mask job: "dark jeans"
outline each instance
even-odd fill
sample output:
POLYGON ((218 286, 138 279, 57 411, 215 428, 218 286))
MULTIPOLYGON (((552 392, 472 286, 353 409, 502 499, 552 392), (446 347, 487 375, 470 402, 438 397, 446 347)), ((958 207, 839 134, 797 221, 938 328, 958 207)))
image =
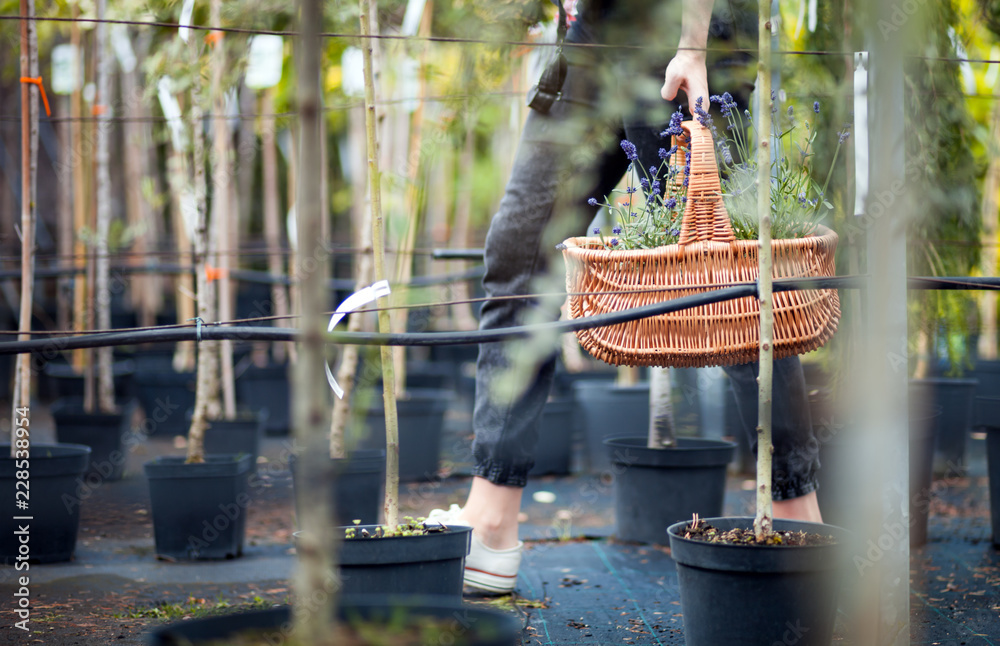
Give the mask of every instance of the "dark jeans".
MULTIPOLYGON (((672 108, 657 97, 664 67, 646 79, 657 95, 634 96, 634 77, 619 86, 603 81, 619 67, 607 56, 589 51, 572 54, 562 95, 547 114, 529 111, 510 178, 486 238, 484 290, 491 299, 482 307, 480 329, 493 329, 558 318, 562 297, 514 299, 504 297, 553 292, 564 271, 554 245, 569 236, 582 234, 597 210, 586 203, 592 196, 602 201, 618 183, 630 164, 619 144, 625 137, 636 145, 642 167, 659 166, 658 149, 671 143, 659 137, 672 108), (602 89, 629 105, 613 114, 600 101, 602 89)), ((559 339, 555 338, 480 345, 474 415, 473 473, 500 485, 525 486, 538 436, 537 425, 553 381, 559 339)), ((801 370, 797 357, 776 363, 774 406, 775 470, 774 497, 778 500, 800 496, 815 489, 815 472, 818 465, 801 370)), ((726 368, 738 390, 752 385, 756 394, 754 365, 726 368)), ((578 19, 567 40, 586 41, 590 27, 578 19)), ((756 410, 741 411, 745 420, 753 420, 747 431, 756 427, 756 410)))

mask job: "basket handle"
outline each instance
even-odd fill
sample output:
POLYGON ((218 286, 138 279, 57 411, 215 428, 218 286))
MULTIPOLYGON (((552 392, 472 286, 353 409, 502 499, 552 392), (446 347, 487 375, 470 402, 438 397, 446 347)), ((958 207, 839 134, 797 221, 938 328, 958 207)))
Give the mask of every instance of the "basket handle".
POLYGON ((734 242, 735 238, 730 222, 729 216, 723 204, 719 174, 711 131, 696 121, 685 121, 681 125, 688 135, 691 164, 686 205, 682 220, 678 244, 683 245, 701 241, 734 242))

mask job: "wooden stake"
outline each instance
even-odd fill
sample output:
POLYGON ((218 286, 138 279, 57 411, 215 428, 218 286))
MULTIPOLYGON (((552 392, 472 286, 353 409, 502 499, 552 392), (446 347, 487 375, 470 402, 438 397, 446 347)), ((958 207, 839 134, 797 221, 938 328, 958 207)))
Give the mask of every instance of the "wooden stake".
MULTIPOLYGON (((274 89, 266 89, 260 102, 262 116, 260 120, 264 232, 268 261, 269 274, 278 278, 285 275, 284 260, 282 253, 282 238, 277 154, 275 142, 276 121, 272 115, 274 89)), ((271 294, 274 316, 285 317, 289 314, 288 291, 284 285, 274 282, 271 287, 271 294)), ((285 343, 275 342, 272 346, 272 356, 277 363, 285 363, 285 343)), ((274 321, 274 326, 284 326, 289 324, 287 319, 280 318, 274 321)))
MULTIPOLYGON (((991 135, 987 149, 989 164, 984 181, 981 208, 982 232, 981 272, 983 276, 996 276, 998 265, 998 213, 1000 213, 1000 103, 994 103, 991 119, 991 135)), ((978 357, 985 360, 994 360, 998 358, 997 296, 995 291, 985 290, 979 293, 979 309, 981 325, 977 350, 978 357)), ((994 94, 1000 91, 1000 80, 998 80, 994 94)))
MULTIPOLYGON (((107 0, 97 0, 97 22, 95 32, 97 59, 97 94, 95 106, 98 116, 96 131, 96 196, 97 200, 95 249, 96 255, 96 297, 94 303, 97 315, 96 327, 103 330, 111 329, 111 295, 109 283, 110 267, 108 240, 111 216, 111 182, 109 170, 109 142, 111 122, 111 104, 110 79, 112 63, 107 24, 103 22, 106 11, 107 0)), ((115 410, 115 398, 112 363, 112 347, 98 348, 98 407, 101 412, 110 413, 115 410)))

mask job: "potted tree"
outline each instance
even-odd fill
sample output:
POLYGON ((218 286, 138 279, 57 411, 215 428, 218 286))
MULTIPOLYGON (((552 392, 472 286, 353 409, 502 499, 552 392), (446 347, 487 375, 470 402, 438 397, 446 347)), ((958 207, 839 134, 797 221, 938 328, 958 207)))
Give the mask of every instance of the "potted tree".
MULTIPOLYGON (((165 456, 146 463, 144 469, 148 479, 157 556, 168 559, 233 558, 242 555, 248 504, 248 481, 254 458, 247 449, 235 453, 205 454, 205 435, 211 418, 221 412, 216 398, 218 356, 215 344, 198 340, 196 401, 188 431, 186 456, 165 456)), ((194 243, 193 259, 196 268, 197 326, 213 319, 212 308, 214 296, 208 273, 209 219, 206 206, 206 183, 203 164, 205 152, 203 130, 197 127, 191 130, 193 175, 194 243)), ((183 29, 175 43, 178 53, 186 53, 192 71, 200 67, 200 39, 190 38, 183 29)), ((203 116, 197 75, 189 78, 191 123, 200 124, 203 116)), ((171 184, 183 194, 188 194, 187 171, 182 167, 172 169, 171 184)), ((220 75, 222 50, 220 45, 215 52, 215 71, 220 75)), ((220 24, 218 1, 212 3, 213 24, 220 24)), ((217 182, 214 187, 217 194, 226 188, 217 182)), ((255 422, 253 433, 259 433, 259 427, 255 422)))
MULTIPOLYGON (((87 468, 90 451, 88 446, 69 444, 48 445, 31 442, 31 354, 17 355, 12 406, 11 442, 0 446, 0 492, 4 497, 4 515, 0 523, 0 560, 23 571, 22 563, 67 561, 73 557, 79 524, 80 500, 74 497, 78 479, 87 468)), ((30 333, 34 276, 35 198, 39 98, 38 89, 22 81, 21 93, 22 180, 21 223, 22 238, 21 261, 22 274, 19 322, 20 339, 27 340, 30 333)), ((37 36, 33 2, 22 3, 20 74, 24 79, 38 78, 37 36)), ((22 620, 28 619, 27 596, 15 611, 22 620)))
MULTIPOLYGON (((697 516, 669 527, 671 553, 677 565, 686 643, 690 646, 725 643, 747 643, 751 640, 779 639, 792 623, 805 628, 797 634, 796 643, 828 644, 832 637, 837 605, 837 555, 845 533, 830 526, 773 519, 771 504, 771 389, 775 342, 772 286, 772 210, 770 145, 757 147, 757 203, 760 247, 759 262, 760 298, 758 445, 757 464, 757 512, 755 518, 715 518, 704 521, 697 516), (747 599, 761 599, 764 603, 747 603, 747 599), (717 593, 722 588, 728 592, 722 599, 717 593)), ((760 51, 757 88, 763 98, 770 92, 769 60, 770 52, 770 6, 760 5, 760 51)), ((772 133, 770 106, 765 102, 758 117, 757 133, 772 133)))

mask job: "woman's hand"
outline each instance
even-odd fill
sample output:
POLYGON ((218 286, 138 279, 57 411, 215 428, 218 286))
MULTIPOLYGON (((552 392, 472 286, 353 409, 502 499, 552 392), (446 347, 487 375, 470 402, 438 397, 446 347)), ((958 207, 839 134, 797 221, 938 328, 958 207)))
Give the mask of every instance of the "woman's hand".
POLYGON ((702 108, 707 109, 708 99, 707 70, 704 51, 697 51, 683 50, 678 52, 668 65, 665 72, 665 80, 661 90, 661 97, 665 100, 670 101, 674 100, 680 90, 685 92, 691 117, 695 116, 695 102, 697 98, 702 97, 702 108))

